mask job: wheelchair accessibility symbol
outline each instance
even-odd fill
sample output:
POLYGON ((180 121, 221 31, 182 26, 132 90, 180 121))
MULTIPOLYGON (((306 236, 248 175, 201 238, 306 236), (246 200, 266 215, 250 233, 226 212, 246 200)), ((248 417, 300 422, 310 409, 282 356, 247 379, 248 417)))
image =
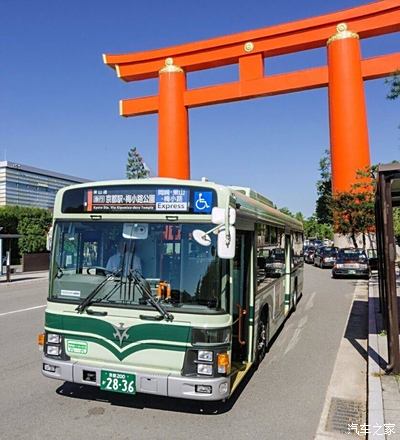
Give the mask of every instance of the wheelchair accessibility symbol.
POLYGON ((208 191, 204 192, 195 192, 194 195, 194 212, 201 213, 210 213, 212 208, 212 192, 208 191))

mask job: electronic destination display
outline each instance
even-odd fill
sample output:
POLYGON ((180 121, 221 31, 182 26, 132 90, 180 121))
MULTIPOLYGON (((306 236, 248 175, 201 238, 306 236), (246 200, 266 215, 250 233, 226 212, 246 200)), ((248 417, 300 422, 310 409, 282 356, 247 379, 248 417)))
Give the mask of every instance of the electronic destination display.
POLYGON ((113 186, 94 187, 73 189, 65 191, 62 203, 62 213, 128 213, 132 212, 165 213, 183 213, 210 214, 213 208, 217 203, 215 190, 208 188, 177 186, 171 185, 165 186, 111 185, 113 186))

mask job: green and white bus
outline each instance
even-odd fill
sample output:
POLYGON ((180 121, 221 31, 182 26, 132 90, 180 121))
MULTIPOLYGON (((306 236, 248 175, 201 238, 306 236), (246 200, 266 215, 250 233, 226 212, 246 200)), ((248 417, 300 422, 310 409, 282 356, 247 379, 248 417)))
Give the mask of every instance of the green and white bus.
POLYGON ((269 342, 296 304, 303 287, 303 232, 301 223, 275 209, 269 200, 248 188, 222 186, 208 181, 190 181, 161 178, 97 182, 70 186, 59 191, 55 200, 48 301, 45 313, 45 331, 41 336, 43 347, 42 373, 47 377, 75 383, 96 386, 103 390, 132 394, 141 393, 200 400, 224 400, 230 396, 253 364, 258 364, 266 353, 269 342))

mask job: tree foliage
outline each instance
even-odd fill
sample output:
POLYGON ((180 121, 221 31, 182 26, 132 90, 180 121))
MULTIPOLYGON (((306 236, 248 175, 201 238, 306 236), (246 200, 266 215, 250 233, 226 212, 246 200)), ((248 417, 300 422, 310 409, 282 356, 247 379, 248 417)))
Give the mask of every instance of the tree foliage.
POLYGON ((400 72, 397 72, 393 74, 391 78, 386 80, 386 82, 390 85, 390 89, 388 95, 387 93, 387 98, 392 100, 397 99, 400 95, 400 72))
POLYGON ((323 238, 333 239, 333 229, 331 224, 319 223, 315 215, 313 215, 306 219, 303 214, 304 213, 298 212, 294 214, 286 207, 278 209, 283 213, 290 216, 303 223, 305 237, 313 237, 319 239, 325 239, 323 238))
POLYGON ((317 183, 317 191, 318 197, 316 203, 316 218, 319 224, 327 224, 332 225, 333 221, 332 206, 332 194, 331 171, 331 163, 330 154, 329 150, 325 150, 324 154, 319 163, 320 178, 317 183))
POLYGON ((304 226, 304 235, 307 237, 321 239, 327 238, 328 239, 333 239, 333 230, 332 225, 324 223, 319 223, 315 215, 313 215, 306 219, 303 224, 304 226))
POLYGON ((27 253, 42 252, 46 250, 46 240, 47 234, 52 222, 52 216, 51 211, 45 209, 15 206, 5 206, 0 208, 0 224, 3 228, 1 232, 8 234, 20 234, 23 236, 18 239, 18 243, 19 251, 14 246, 12 252, 27 253))
POLYGON ((129 179, 136 179, 147 178, 150 174, 149 170, 146 166, 141 155, 137 151, 136 147, 132 147, 128 152, 128 156, 126 168, 126 177, 129 179))
POLYGON ((20 252, 24 254, 29 253, 42 252, 46 251, 46 244, 47 234, 52 222, 52 216, 49 210, 37 208, 28 208, 20 218, 18 226, 18 233, 23 236, 19 239, 19 244, 20 252))
POLYGON ((361 234, 364 248, 366 244, 366 234, 374 230, 375 226, 375 180, 372 176, 371 167, 357 172, 356 183, 352 185, 349 191, 336 194, 333 198, 332 202, 332 206, 334 214, 334 231, 341 234, 350 236, 352 240, 354 247, 358 248, 357 236, 361 234))
POLYGON ((286 207, 281 207, 283 208, 279 208, 279 211, 286 215, 291 216, 289 217, 294 217, 293 213, 286 207))

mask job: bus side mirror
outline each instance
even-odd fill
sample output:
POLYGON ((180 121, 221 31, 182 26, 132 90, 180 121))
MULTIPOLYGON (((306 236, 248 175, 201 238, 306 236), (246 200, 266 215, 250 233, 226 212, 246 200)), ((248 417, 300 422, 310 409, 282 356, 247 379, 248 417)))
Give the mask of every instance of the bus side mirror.
POLYGON ((221 228, 218 232, 218 236, 217 253, 219 258, 224 259, 230 259, 234 258, 235 254, 236 240, 236 231, 234 226, 229 226, 229 236, 228 238, 224 228, 221 228))
POLYGON ((50 252, 52 247, 52 237, 53 227, 50 227, 50 228, 47 234, 46 239, 46 250, 50 252))
POLYGON ((199 229, 193 231, 193 237, 196 242, 203 246, 211 246, 211 240, 209 234, 213 233, 218 234, 217 247, 217 254, 220 259, 231 259, 235 257, 236 237, 236 231, 233 225, 236 220, 236 213, 235 209, 229 207, 226 209, 215 207, 212 210, 212 223, 218 225, 206 232, 199 229))

